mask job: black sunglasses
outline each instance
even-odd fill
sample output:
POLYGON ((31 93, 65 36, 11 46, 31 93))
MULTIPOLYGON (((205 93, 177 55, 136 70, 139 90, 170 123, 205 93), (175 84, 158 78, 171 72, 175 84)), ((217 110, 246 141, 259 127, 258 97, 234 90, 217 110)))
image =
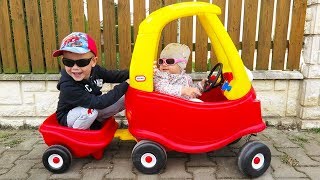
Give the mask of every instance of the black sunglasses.
POLYGON ((90 62, 93 57, 86 59, 73 60, 65 58, 62 59, 63 64, 68 67, 72 67, 76 64, 79 67, 84 67, 88 65, 89 65, 90 62))

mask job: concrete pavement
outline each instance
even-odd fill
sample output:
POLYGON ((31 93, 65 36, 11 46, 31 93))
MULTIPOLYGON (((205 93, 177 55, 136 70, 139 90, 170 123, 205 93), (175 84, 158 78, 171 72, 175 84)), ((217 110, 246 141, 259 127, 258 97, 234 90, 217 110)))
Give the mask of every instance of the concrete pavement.
MULTIPOLYGON (((236 144, 214 152, 192 155, 174 152, 169 152, 166 168, 160 174, 154 175, 145 175, 140 173, 133 167, 130 156, 135 143, 130 141, 121 141, 116 139, 106 148, 104 156, 102 160, 96 160, 91 157, 77 159, 73 159, 70 169, 66 173, 60 174, 53 174, 45 169, 41 159, 43 154, 47 147, 44 143, 41 136, 37 130, 10 130, 2 129, 0 132, 0 179, 96 179, 177 179, 197 179, 201 180, 210 179, 246 179, 248 178, 241 174, 237 166, 237 153, 242 144, 245 142, 245 138, 236 144)), ((313 180, 320 179, 320 132, 303 132, 296 130, 280 130, 273 127, 268 127, 265 131, 250 139, 256 139, 264 143, 270 148, 272 155, 271 165, 264 175, 256 179, 299 180, 311 179, 313 180)))

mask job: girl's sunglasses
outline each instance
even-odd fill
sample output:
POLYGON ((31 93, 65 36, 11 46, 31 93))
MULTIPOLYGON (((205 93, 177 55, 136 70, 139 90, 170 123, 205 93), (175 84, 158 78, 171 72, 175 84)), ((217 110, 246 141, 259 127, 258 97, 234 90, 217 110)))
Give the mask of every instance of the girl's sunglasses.
POLYGON ((62 63, 66 66, 68 67, 72 67, 76 64, 79 67, 84 67, 88 65, 89 65, 90 62, 93 57, 86 59, 73 60, 65 58, 62 59, 62 63))
POLYGON ((160 65, 164 64, 169 65, 173 65, 180 62, 186 62, 186 60, 185 59, 181 59, 169 58, 165 59, 167 58, 161 58, 158 60, 158 64, 160 65))

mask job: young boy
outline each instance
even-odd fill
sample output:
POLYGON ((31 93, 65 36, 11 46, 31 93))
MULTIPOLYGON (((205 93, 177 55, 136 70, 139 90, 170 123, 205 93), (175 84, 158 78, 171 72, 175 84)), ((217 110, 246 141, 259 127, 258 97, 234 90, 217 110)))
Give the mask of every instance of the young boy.
POLYGON ((195 98, 201 95, 201 92, 203 89, 204 80, 196 84, 194 84, 191 77, 185 73, 186 65, 190 55, 190 51, 189 47, 183 44, 175 43, 170 43, 162 50, 160 54, 160 58, 158 61, 159 69, 155 68, 154 73, 154 85, 155 91, 174 96, 192 100, 193 101, 202 101, 195 98))
POLYGON ((56 113, 58 120, 61 125, 77 129, 89 129, 96 119, 98 124, 107 118, 116 114, 124 109, 124 95, 128 87, 129 70, 124 70, 120 71, 116 70, 107 70, 97 65, 97 49, 95 41, 87 34, 80 32, 73 32, 63 39, 59 50, 56 50, 53 54, 54 58, 62 55, 62 63, 64 64, 65 68, 61 70, 61 77, 58 83, 57 87, 60 91, 58 105, 56 113), (102 94, 101 90, 103 83, 120 83, 107 93, 102 94))

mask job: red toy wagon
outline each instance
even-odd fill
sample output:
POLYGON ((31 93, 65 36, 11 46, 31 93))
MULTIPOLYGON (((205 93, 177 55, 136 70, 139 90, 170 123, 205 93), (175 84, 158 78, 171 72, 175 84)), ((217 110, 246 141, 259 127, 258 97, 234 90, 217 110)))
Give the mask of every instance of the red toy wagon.
POLYGON ((111 142, 118 127, 118 125, 113 117, 106 120, 102 128, 98 130, 80 130, 74 129, 59 125, 56 118, 56 114, 53 114, 47 118, 39 128, 45 142, 49 147, 44 153, 42 158, 44 166, 50 171, 57 173, 61 173, 67 170, 71 163, 72 157, 85 157, 91 155, 96 159, 102 159, 105 147, 111 142))

